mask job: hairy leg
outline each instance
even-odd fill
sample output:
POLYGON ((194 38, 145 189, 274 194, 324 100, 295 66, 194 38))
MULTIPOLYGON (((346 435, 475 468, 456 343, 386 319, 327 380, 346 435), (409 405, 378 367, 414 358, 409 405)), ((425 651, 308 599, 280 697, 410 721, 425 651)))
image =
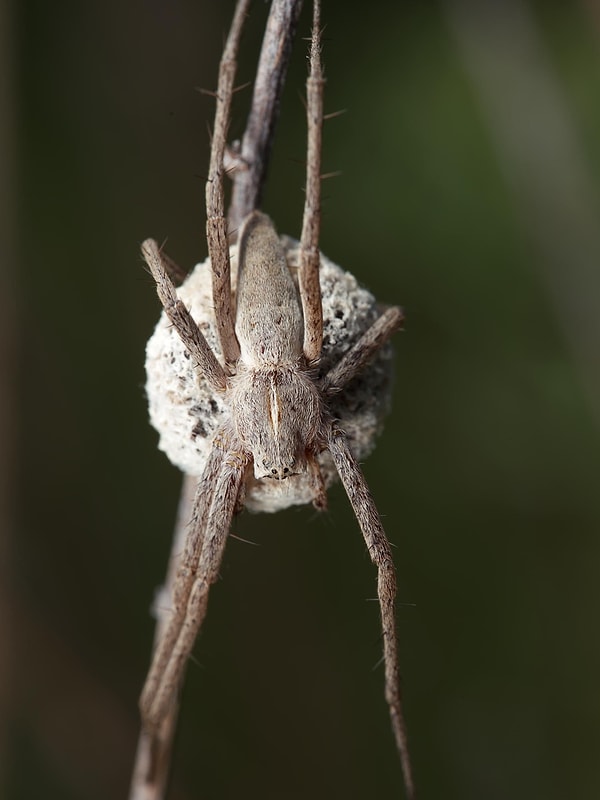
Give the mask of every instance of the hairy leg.
POLYGON ((183 268, 181 268, 161 247, 160 252, 162 263, 174 285, 177 286, 181 285, 185 280, 188 274, 183 268))
POLYGON ((172 612, 168 623, 156 645, 150 669, 140 699, 140 706, 143 719, 145 720, 158 692, 174 647, 181 632, 192 587, 195 579, 207 525, 210 508, 217 480, 223 465, 225 453, 220 445, 220 431, 215 437, 215 442, 211 451, 202 476, 196 489, 189 528, 173 584, 172 595, 172 612))
MULTIPOLYGON (((212 493, 208 515, 201 507, 197 516, 198 526, 206 520, 205 531, 201 541, 198 563, 191 574, 185 573, 186 581, 192 578, 190 591, 182 608, 183 614, 181 621, 177 626, 177 634, 165 649, 166 662, 157 677, 157 682, 151 686, 152 691, 142 695, 141 704, 144 725, 151 730, 159 725, 176 697, 192 649, 206 613, 210 586, 217 580, 229 530, 248 461, 248 457, 236 449, 229 449, 222 460, 221 468, 212 493)), ((199 547, 192 545, 189 552, 195 552, 199 547)), ((201 490, 199 485, 198 496, 201 490)))
POLYGON ((362 531, 371 559, 378 571, 378 595, 381 612, 383 636, 385 671, 385 695, 389 707, 393 731, 400 756, 408 799, 414 800, 415 794, 399 685, 398 651, 395 618, 396 576, 390 546, 385 534, 378 512, 363 475, 349 448, 344 434, 333 426, 329 434, 328 447, 362 531))
POLYGON ((305 202, 300 247, 299 285, 304 318, 304 339, 303 350, 308 363, 314 362, 320 357, 323 337, 323 319, 319 276, 320 258, 319 243, 321 212, 321 158, 324 78, 322 73, 320 53, 320 1, 315 0, 313 7, 313 23, 310 53, 310 73, 307 82, 307 169, 305 202))
POLYGON ((190 313, 184 304, 179 298, 172 282, 168 275, 167 268, 157 243, 151 239, 147 239, 142 245, 142 254, 152 274, 156 284, 157 293, 167 315, 177 331, 183 343, 193 358, 200 373, 216 391, 224 391, 227 383, 226 374, 190 313))
POLYGON ((208 177, 206 185, 207 240, 212 269, 213 298, 217 328, 225 363, 234 364, 239 357, 240 352, 234 329, 234 315, 232 305, 229 247, 224 202, 223 174, 227 132, 237 64, 237 55, 243 26, 250 4, 249 0, 238 0, 231 26, 220 63, 218 85, 216 97, 216 109, 208 177))
POLYGON ((330 391, 334 392, 343 389, 364 367, 377 351, 386 343, 393 333, 401 327, 404 319, 403 311, 398 307, 391 307, 385 311, 326 375, 320 385, 321 390, 325 392, 330 391))

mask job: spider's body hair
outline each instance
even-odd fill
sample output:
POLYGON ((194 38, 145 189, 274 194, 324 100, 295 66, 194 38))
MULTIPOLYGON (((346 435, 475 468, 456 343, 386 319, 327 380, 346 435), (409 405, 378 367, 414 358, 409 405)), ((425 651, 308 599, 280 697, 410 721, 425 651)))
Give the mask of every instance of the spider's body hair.
POLYGON ((303 321, 300 298, 288 267, 285 252, 271 220, 261 212, 253 212, 246 219, 240 232, 236 323, 236 333, 241 352, 234 380, 229 381, 231 415, 239 440, 252 455, 255 479, 272 478, 280 480, 306 472, 308 461, 314 459, 322 417, 322 402, 316 386, 306 373, 302 349, 303 321))

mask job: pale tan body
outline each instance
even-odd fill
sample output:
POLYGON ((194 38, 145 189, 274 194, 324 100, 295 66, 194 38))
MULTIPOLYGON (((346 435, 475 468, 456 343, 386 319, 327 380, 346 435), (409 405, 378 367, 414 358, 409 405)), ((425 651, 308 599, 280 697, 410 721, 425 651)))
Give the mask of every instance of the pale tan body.
MULTIPOLYGON (((303 352, 303 319, 299 295, 289 270, 283 248, 270 219, 259 212, 253 212, 245 221, 240 232, 236 323, 235 330, 241 353, 231 385, 231 410, 236 433, 244 448, 252 454, 255 477, 283 479, 305 471, 309 462, 318 475, 318 467, 315 457, 318 450, 318 435, 322 425, 322 402, 318 389, 306 371, 306 359, 303 352)), ((320 506, 322 489, 318 488, 318 501, 320 506)))
POLYGON ((400 308, 388 308, 327 374, 319 376, 317 368, 322 342, 322 312, 319 286, 320 150, 323 80, 320 67, 318 3, 316 7, 311 54, 311 73, 308 83, 309 159, 298 290, 290 273, 280 241, 268 216, 253 210, 243 221, 239 235, 239 272, 235 315, 233 309, 222 183, 226 125, 233 86, 235 55, 248 1, 240 0, 221 64, 216 119, 207 192, 207 233, 213 273, 213 298, 224 363, 218 361, 177 293, 168 275, 169 263, 153 240, 146 240, 141 249, 154 278, 161 303, 204 380, 224 396, 230 415, 214 436, 212 449, 198 485, 188 536, 174 584, 172 617, 157 645, 140 702, 144 729, 158 748, 184 674, 186 664, 206 612, 210 585, 216 581, 232 517, 242 500, 244 484, 251 469, 256 480, 293 480, 295 475, 308 471, 312 475, 313 503, 323 509, 326 499, 316 456, 328 449, 348 495, 378 574, 378 593, 382 617, 386 694, 409 797, 415 797, 406 740, 399 689, 394 602, 396 589, 393 559, 375 504, 343 434, 328 413, 328 396, 343 389, 403 322, 400 308))

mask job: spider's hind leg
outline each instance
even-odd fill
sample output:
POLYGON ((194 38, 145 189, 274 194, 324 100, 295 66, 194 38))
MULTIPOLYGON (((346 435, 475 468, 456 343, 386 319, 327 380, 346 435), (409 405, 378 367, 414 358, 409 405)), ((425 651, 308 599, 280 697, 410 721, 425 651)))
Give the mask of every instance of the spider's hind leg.
POLYGON ((240 350, 235 333, 231 287, 230 258, 223 183, 226 142, 236 69, 236 63, 242 29, 250 4, 249 0, 239 0, 220 63, 215 116, 208 177, 206 187, 207 240, 212 270, 213 298, 217 328, 224 358, 227 364, 234 364, 240 356, 240 350))
POLYGON ((319 243, 321 212, 321 160, 324 80, 322 71, 320 53, 320 1, 315 0, 313 7, 313 23, 310 53, 310 73, 307 82, 307 160, 306 191, 300 247, 299 285, 304 319, 304 338, 303 349, 305 357, 309 364, 318 360, 321 353, 323 334, 323 319, 319 276, 320 258, 319 243))

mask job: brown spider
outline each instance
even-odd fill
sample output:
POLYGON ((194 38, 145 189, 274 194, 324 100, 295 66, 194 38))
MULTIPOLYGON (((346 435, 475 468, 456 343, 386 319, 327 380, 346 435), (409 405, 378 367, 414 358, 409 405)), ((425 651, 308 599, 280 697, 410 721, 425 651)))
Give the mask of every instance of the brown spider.
POLYGON ((292 245, 280 240, 270 219, 256 209, 246 216, 239 230, 237 249, 237 286, 233 293, 223 183, 226 132, 235 71, 235 60, 248 0, 239 0, 221 63, 216 116, 206 194, 208 244, 212 274, 212 293, 217 341, 213 350, 169 277, 173 266, 153 240, 145 241, 141 251, 152 273, 163 309, 193 364, 198 390, 214 399, 217 420, 209 434, 210 445, 198 483, 189 530, 173 586, 172 613, 157 644, 140 702, 145 733, 157 737, 171 707, 175 704, 187 662, 206 613, 210 585, 216 582, 232 519, 247 494, 261 486, 268 492, 290 487, 290 496, 278 505, 311 501, 318 508, 324 508, 330 475, 323 476, 320 458, 327 451, 348 495, 378 575, 378 595, 382 617, 386 696, 409 797, 414 795, 399 688, 394 604, 396 585, 392 555, 375 504, 345 435, 331 407, 402 323, 402 310, 389 307, 350 345, 336 363, 323 371, 323 306, 319 273, 321 260, 318 245, 320 222, 320 164, 323 80, 320 59, 319 3, 315 1, 307 94, 308 128, 307 184, 297 279, 289 262, 292 245))

